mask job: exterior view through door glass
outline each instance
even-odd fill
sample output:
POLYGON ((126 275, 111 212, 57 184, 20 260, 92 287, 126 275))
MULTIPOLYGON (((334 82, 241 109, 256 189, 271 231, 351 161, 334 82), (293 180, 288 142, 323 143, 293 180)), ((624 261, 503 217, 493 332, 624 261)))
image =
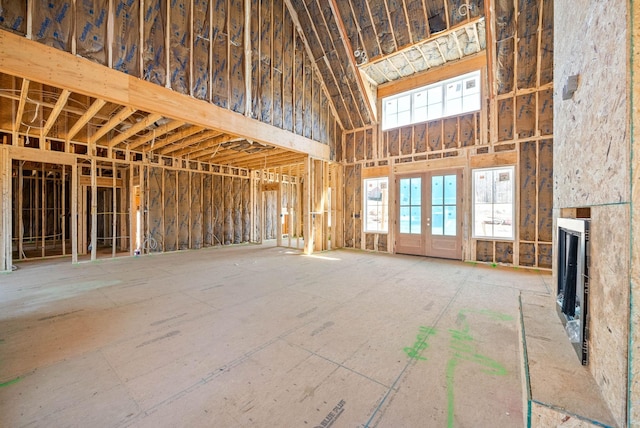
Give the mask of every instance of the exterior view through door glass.
POLYGON ((435 257, 461 259, 462 254, 461 199, 462 170, 448 171, 428 172, 413 176, 398 177, 397 182, 397 227, 396 252, 407 254, 423 255, 435 257))

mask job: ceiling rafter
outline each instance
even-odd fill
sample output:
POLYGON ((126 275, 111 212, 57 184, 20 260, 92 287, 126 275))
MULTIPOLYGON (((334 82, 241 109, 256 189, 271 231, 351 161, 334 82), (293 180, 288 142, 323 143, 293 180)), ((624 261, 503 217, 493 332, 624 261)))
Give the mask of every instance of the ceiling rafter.
POLYGON ((129 138, 142 131, 152 125, 163 117, 162 115, 153 113, 148 115, 143 119, 133 125, 128 129, 124 131, 109 141, 109 147, 113 148, 120 144, 124 142, 129 138))
POLYGON ((221 134, 206 138, 198 143, 186 146, 177 151, 172 153, 172 156, 179 157, 191 157, 192 153, 199 151, 209 150, 213 150, 221 144, 222 144, 237 137, 225 133, 221 133, 221 134), (201 147, 204 142, 205 146, 201 147))
MULTIPOLYGON (((297 33, 303 42, 306 54, 310 59, 314 58, 307 39, 301 25, 297 13, 290 0, 284 0, 284 4, 292 20, 297 33)), ((330 108, 336 120, 341 128, 345 130, 345 126, 337 110, 333 99, 330 94, 323 77, 315 61, 311 61, 314 72, 318 78, 320 84, 323 90, 328 96, 327 96, 330 108)))
POLYGON ((134 113, 137 110, 131 107, 125 106, 117 113, 97 130, 94 134, 90 136, 89 141, 91 143, 95 143, 123 121, 134 113))
POLYGON ((330 6, 336 21, 339 32, 340 32, 339 37, 341 41, 349 59, 349 65, 353 68, 356 81, 360 95, 365 99, 365 103, 368 111, 369 116, 372 120, 375 116, 373 107, 366 96, 366 90, 357 66, 352 46, 350 45, 344 22, 341 16, 335 0, 330 0, 330 6))
POLYGON ((129 143, 127 146, 131 151, 151 141, 156 138, 158 138, 186 124, 185 122, 177 120, 173 120, 167 123, 149 131, 148 133, 129 143))
POLYGON ((44 126, 41 133, 41 137, 46 137, 54 125, 56 121, 67 101, 71 93, 68 89, 64 89, 61 93, 44 126))
POLYGON ((68 141, 75 137, 80 130, 95 116, 106 103, 107 102, 101 99, 96 99, 89 108, 76 122, 67 133, 65 139, 68 141))

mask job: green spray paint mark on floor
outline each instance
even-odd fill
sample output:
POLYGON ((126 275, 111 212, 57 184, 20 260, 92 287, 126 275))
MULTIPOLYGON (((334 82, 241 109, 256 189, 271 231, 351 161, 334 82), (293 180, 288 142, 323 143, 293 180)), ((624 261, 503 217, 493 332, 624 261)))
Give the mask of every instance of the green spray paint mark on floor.
POLYGON ((421 326, 419 329, 419 333, 416 337, 416 339, 412 347, 405 347, 403 350, 410 358, 418 360, 425 360, 428 358, 421 356, 422 351, 428 347, 427 339, 431 336, 436 334, 436 330, 432 327, 428 327, 421 326))
POLYGON ((455 396, 454 389, 455 369, 458 364, 464 361, 475 363, 483 367, 482 372, 494 376, 503 376, 507 374, 507 370, 498 362, 487 356, 479 354, 473 345, 474 339, 470 333, 470 326, 466 314, 471 313, 481 314, 497 321, 508 321, 514 319, 511 316, 490 310, 476 310, 468 309, 459 311, 456 323, 461 325, 461 329, 449 329, 451 336, 450 347, 454 354, 448 361, 446 371, 447 401, 447 427, 452 428, 454 425, 454 408, 455 396))
POLYGON ((0 388, 9 386, 18 382, 23 378, 20 377, 18 377, 14 379, 3 383, 0 383, 0 388))

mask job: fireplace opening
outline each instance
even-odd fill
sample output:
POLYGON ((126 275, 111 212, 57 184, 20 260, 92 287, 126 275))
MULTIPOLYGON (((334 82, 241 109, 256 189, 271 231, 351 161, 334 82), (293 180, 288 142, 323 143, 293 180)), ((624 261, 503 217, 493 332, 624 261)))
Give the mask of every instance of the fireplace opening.
POLYGON ((588 254, 589 232, 589 220, 558 218, 557 237, 557 309, 566 331, 583 365, 588 364, 588 254))

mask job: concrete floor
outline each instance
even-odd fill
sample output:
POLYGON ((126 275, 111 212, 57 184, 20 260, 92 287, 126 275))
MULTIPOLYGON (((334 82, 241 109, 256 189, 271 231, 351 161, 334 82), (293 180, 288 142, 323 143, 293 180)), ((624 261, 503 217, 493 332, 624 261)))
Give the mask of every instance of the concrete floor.
POLYGON ((0 275, 0 426, 74 426, 306 427, 342 426, 417 427, 518 427, 523 425, 523 394, 520 356, 518 298, 521 291, 548 295, 552 276, 537 272, 407 256, 395 256, 343 250, 303 256, 297 251, 265 246, 240 246, 100 261, 72 266, 67 260, 24 265, 15 273, 0 275))

